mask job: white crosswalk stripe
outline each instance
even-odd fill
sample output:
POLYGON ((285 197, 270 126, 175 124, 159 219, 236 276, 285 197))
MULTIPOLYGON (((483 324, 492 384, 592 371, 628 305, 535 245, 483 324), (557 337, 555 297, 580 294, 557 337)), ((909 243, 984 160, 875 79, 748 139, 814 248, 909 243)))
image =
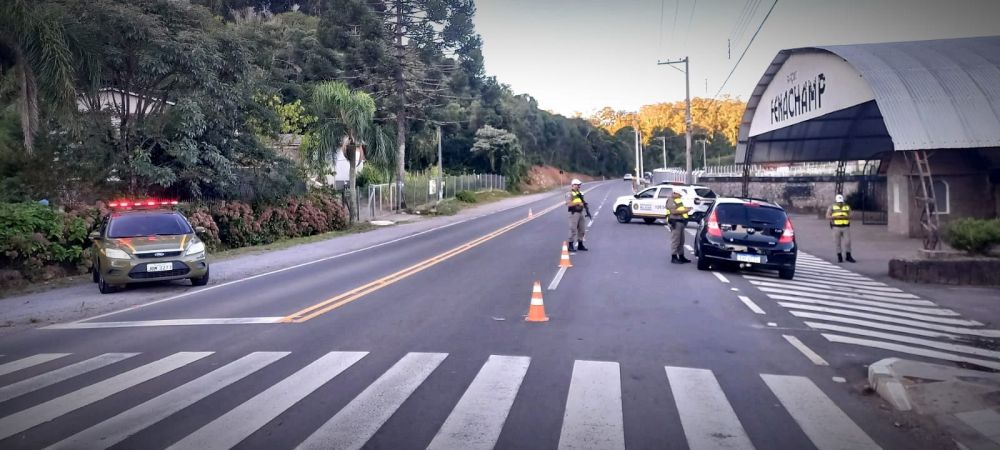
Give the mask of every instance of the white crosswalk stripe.
POLYGON ((986 328, 981 322, 963 318, 956 312, 901 290, 800 252, 797 261, 795 280, 782 280, 769 274, 743 274, 746 280, 794 316, 808 320, 804 323, 811 328, 835 333, 820 333, 830 342, 869 347, 942 360, 966 362, 992 368, 1000 364, 1000 352, 966 344, 972 340, 1000 341, 1000 330, 986 328), (970 358, 970 354, 980 358, 970 358))
MULTIPOLYGON (((130 442, 130 446, 150 445, 126 440, 141 432, 167 426, 168 419, 246 379, 257 377, 260 370, 288 359, 289 352, 254 352, 229 362, 217 361, 201 375, 107 418, 95 419, 96 424, 83 422, 78 415, 66 419, 70 436, 51 435, 61 439, 49 449, 104 449, 130 442)), ((178 441, 169 448, 232 449, 327 384, 336 382, 339 375, 364 359, 367 352, 332 352, 313 360, 271 385, 187 435, 172 437, 178 441)), ((519 396, 531 361, 530 357, 490 355, 471 381, 440 425, 428 449, 487 449, 497 446, 513 405, 519 396)), ((423 383, 435 376, 447 353, 409 353, 390 367, 301 443, 298 448, 363 448, 423 383)), ((624 448, 626 429, 621 368, 618 362, 577 360, 571 375, 561 380, 545 379, 546 388, 561 383, 568 388, 558 446, 562 448, 624 448)), ((711 370, 689 367, 663 366, 675 410, 659 421, 677 421, 683 430, 689 449, 752 449, 754 435, 746 430, 723 385, 711 370)), ((808 378, 761 374, 769 391, 795 421, 780 417, 771 429, 799 426, 817 448, 876 448, 874 442, 808 378)), ((207 357, 213 352, 180 352, 125 372, 0 419, 0 436, 9 437, 126 390, 207 357)), ((139 355, 109 353, 49 371, 49 376, 94 372, 85 368, 102 367, 139 355)), ((38 390, 56 388, 44 374, 19 381, 47 380, 38 390)), ((533 398, 521 396, 520 401, 532 403, 533 398)), ((745 393, 745 385, 735 392, 745 393)))
POLYGON ((493 449, 530 363, 530 358, 510 356, 494 356, 490 357, 464 394, 427 449, 439 450, 456 449, 493 449))
POLYGON ((50 447, 52 449, 109 448, 132 435, 223 388, 270 364, 287 355, 289 352, 255 352, 168 392, 83 431, 50 447))
POLYGON ((810 380, 804 377, 772 375, 760 375, 767 385, 817 448, 821 450, 836 449, 852 450, 863 449, 880 449, 878 445, 810 380))
POLYGON ((62 396, 0 419, 0 440, 57 418, 63 415, 144 382, 179 368, 210 355, 213 352, 179 352, 167 357, 62 396))
POLYGON ((612 362, 584 361, 575 361, 559 443, 559 449, 625 449, 620 372, 618 363, 612 362))
POLYGON ((409 353, 296 448, 303 449, 359 449, 365 444, 429 375, 437 368, 447 355, 439 353, 409 353))
POLYGON ((232 448, 262 426, 367 355, 365 352, 330 352, 305 367, 201 428, 170 447, 172 449, 207 449, 232 448))
POLYGON ((693 450, 730 449, 754 449, 751 441, 726 397, 714 374, 707 370, 667 366, 666 373, 689 447, 693 450))
POLYGON ((47 353, 35 355, 0 365, 0 376, 18 371, 70 355, 67 353, 47 353))
POLYGON ((108 353, 39 375, 35 377, 6 386, 0 387, 0 402, 8 400, 60 382, 132 357, 139 353, 108 353))

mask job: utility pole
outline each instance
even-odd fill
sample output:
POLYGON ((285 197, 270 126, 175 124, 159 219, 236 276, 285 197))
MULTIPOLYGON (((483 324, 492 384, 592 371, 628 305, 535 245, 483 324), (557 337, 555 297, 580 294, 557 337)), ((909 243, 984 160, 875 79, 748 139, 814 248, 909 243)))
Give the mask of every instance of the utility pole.
POLYGON ((703 170, 708 167, 707 166, 707 152, 706 147, 707 139, 702 139, 701 141, 703 148, 703 170))
POLYGON ((668 65, 682 71, 685 75, 686 95, 686 111, 685 124, 686 128, 685 132, 686 138, 686 183, 692 183, 692 165, 691 156, 692 134, 691 102, 690 95, 689 56, 682 59, 662 61, 658 61, 656 65, 668 65), (672 65, 684 63, 684 69, 680 70, 672 65))
POLYGON ((662 136, 660 138, 662 143, 663 161, 663 168, 665 171, 667 167, 666 150, 666 137, 662 136))
POLYGON ((641 130, 638 131, 639 141, 639 168, 640 174, 644 177, 645 172, 644 167, 644 151, 642 139, 641 130))
POLYGON ((633 182, 633 186, 635 186, 637 191, 637 186, 639 186, 640 162, 639 139, 639 135, 638 126, 637 122, 634 122, 635 144, 635 168, 636 176, 633 182))
POLYGON ((443 201, 443 192, 444 188, 443 183, 443 169, 442 146, 442 130, 440 124, 436 124, 436 129, 438 156, 438 167, 439 171, 438 188, 438 202, 443 201))

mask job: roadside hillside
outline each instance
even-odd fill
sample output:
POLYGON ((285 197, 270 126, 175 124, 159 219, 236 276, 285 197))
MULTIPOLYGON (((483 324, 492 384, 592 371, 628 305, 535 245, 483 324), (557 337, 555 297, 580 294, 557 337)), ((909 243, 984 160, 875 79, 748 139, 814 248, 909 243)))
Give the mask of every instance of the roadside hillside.
POLYGON ((561 173, 560 169, 552 166, 532 166, 528 171, 523 188, 524 192, 539 192, 549 190, 561 186, 566 186, 573 178, 577 178, 583 181, 594 181, 600 178, 573 172, 565 172, 561 173))

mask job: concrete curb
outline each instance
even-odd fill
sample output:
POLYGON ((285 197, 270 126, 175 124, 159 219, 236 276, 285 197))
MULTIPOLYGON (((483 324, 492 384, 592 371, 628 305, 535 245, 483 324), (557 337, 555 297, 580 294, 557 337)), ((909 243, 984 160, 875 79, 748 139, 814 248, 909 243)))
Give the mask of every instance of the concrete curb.
POLYGON ((919 414, 931 416, 948 431, 960 448, 977 449, 1000 449, 1000 373, 971 370, 954 367, 895 358, 887 358, 870 365, 868 372, 869 383, 882 398, 899 411, 913 411, 919 414))

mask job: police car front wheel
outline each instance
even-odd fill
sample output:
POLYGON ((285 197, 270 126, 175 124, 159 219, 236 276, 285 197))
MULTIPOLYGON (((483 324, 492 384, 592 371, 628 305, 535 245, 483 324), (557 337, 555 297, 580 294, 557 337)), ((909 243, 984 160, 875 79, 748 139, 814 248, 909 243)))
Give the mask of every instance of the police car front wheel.
POLYGON ((619 223, 627 223, 631 221, 632 215, 628 207, 624 206, 620 206, 616 211, 616 217, 619 223))

